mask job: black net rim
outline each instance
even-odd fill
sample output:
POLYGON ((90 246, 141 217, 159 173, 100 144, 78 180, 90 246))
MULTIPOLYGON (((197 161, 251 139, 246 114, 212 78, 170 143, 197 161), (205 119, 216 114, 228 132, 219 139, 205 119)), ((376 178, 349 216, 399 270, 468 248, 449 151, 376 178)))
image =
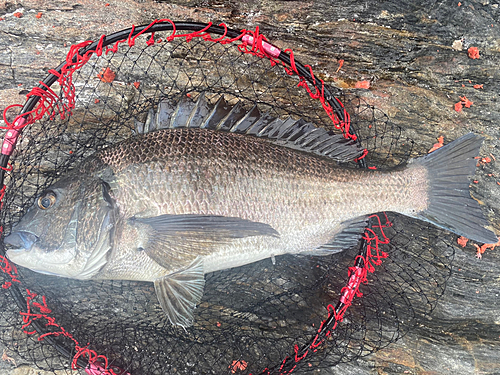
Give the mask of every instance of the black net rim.
MULTIPOLYGON (((243 30, 239 31, 228 28, 223 24, 215 26, 210 23, 183 22, 166 20, 158 20, 148 25, 134 26, 130 28, 119 31, 107 36, 103 35, 99 41, 92 42, 78 51, 78 55, 92 55, 98 50, 128 39, 134 41, 136 37, 145 33, 152 34, 153 38, 155 32, 166 31, 173 31, 173 36, 177 30, 209 33, 231 38, 235 40, 245 34, 249 30, 243 30)), ((268 43, 265 37, 261 42, 273 47, 279 51, 279 55, 274 56, 290 68, 294 69, 299 76, 305 79, 315 88, 317 93, 320 93, 320 98, 324 99, 331 107, 341 123, 348 123, 350 127, 345 131, 354 135, 353 139, 357 139, 357 132, 354 126, 350 124, 348 116, 341 101, 332 93, 332 89, 316 78, 310 66, 304 65, 295 59, 292 54, 287 54, 286 51, 282 51, 268 43), (322 83, 322 87, 318 87, 318 80, 322 83)), ((55 68, 49 71, 51 72, 37 87, 42 90, 46 90, 58 80, 68 61, 64 61, 55 68)), ((25 116, 25 114, 33 110, 40 99, 40 96, 32 96, 27 99, 20 112, 21 113, 16 120, 25 116)), ((77 64, 77 57, 75 54, 71 61, 77 64)), ((258 47, 263 49, 265 57, 270 57, 263 47, 258 47)), ((0 166, 7 167, 2 162, 4 161, 0 159, 0 166)), ((258 35, 258 26, 255 35, 258 35)))
MULTIPOLYGON (((378 246, 376 256, 369 255, 370 249, 375 247, 370 242, 363 239, 360 244, 358 254, 355 258, 354 266, 349 269, 349 282, 336 306, 329 306, 329 315, 318 330, 317 335, 312 338, 309 343, 301 348, 296 348, 295 353, 284 359, 283 363, 279 364, 272 368, 264 370, 269 374, 292 372, 297 363, 324 340, 342 317, 343 311, 348 308, 357 291, 364 277, 361 273, 368 272, 368 268, 373 266, 372 262, 378 255, 378 261, 388 255, 378 254, 378 246)), ((140 35, 149 34, 153 37, 155 32, 182 30, 194 33, 204 32, 231 38, 238 38, 245 34, 246 30, 238 31, 228 28, 224 25, 214 26, 210 24, 160 20, 148 25, 133 27, 102 37, 98 42, 88 42, 86 46, 79 49, 70 61, 74 64, 78 63, 77 56, 91 55, 121 41, 132 40, 140 35)), ((347 133, 352 135, 355 140, 357 136, 357 130, 350 124, 349 117, 342 104, 332 93, 332 89, 323 84, 319 86, 311 68, 293 59, 293 55, 280 50, 276 57, 286 66, 293 70, 301 79, 305 79, 320 95, 316 99, 323 100, 331 108, 340 122, 349 125, 347 133)), ((69 61, 65 61, 56 68, 38 85, 38 89, 46 91, 59 79, 69 61)), ((14 124, 25 122, 29 120, 26 114, 34 110, 41 97, 40 95, 33 95, 28 98, 14 124)), ((10 290, 15 299, 18 306, 22 311, 26 311, 26 300, 16 284, 11 284, 10 290)), ((50 336, 45 336, 44 340, 52 344, 64 357, 73 358, 74 350, 62 346, 50 336)), ((3 184, 5 173, 8 169, 9 154, 2 154, 0 158, 0 183, 3 184)), ((41 323, 35 321, 31 324, 41 336, 46 331, 41 323)), ((76 364, 80 367, 85 368, 89 366, 89 362, 81 356, 76 359, 76 364)), ((358 161, 359 167, 367 167, 363 158, 358 161)), ((258 36, 258 28, 253 35, 258 36)), ((262 57, 269 57, 265 52, 262 57)), ((261 39, 265 43, 270 44, 261 39)))

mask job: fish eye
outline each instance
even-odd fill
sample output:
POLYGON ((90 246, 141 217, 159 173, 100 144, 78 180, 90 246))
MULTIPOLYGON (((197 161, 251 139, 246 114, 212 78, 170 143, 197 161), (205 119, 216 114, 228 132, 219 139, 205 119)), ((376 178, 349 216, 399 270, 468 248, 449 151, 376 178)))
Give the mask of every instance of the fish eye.
POLYGON ((48 192, 38 198, 37 203, 39 208, 43 210, 44 210, 48 209, 54 205, 56 201, 56 197, 54 193, 52 192, 48 192))

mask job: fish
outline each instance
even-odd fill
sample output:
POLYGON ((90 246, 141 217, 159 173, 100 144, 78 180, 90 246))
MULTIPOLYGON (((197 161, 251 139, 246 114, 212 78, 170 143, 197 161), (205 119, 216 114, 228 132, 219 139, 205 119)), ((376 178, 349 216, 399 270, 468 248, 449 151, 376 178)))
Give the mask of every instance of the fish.
POLYGON ((150 109, 145 122, 136 122, 134 135, 87 158, 36 197, 33 204, 4 240, 7 257, 16 264, 44 274, 83 280, 132 280, 152 282, 160 305, 172 324, 186 329, 194 323, 194 310, 202 299, 206 273, 240 266, 284 254, 328 256, 357 245, 365 230, 369 215, 379 212, 390 211, 429 222, 454 233, 482 243, 498 242, 479 206, 469 193, 469 177, 474 174, 482 138, 471 132, 425 156, 412 159, 402 168, 384 171, 349 167, 347 163, 364 154, 357 142, 301 119, 287 118, 283 119, 241 102, 231 105, 222 97, 211 100, 201 93, 196 101, 184 98, 176 102, 161 98, 155 109, 150 109))

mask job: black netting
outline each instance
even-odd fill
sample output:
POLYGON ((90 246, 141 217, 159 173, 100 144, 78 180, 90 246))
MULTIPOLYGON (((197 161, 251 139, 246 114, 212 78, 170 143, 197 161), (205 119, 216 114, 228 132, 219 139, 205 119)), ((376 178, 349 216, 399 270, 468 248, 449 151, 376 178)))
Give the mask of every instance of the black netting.
MULTIPOLYGON (((195 311, 195 324, 185 331, 170 324, 159 306, 151 283, 120 281, 81 281, 45 276, 19 268, 20 282, 2 290, 0 301, 1 340, 19 361, 59 374, 68 372, 76 352, 74 340, 107 358, 111 366, 116 366, 132 374, 197 374, 260 373, 265 369, 275 369, 288 356, 294 357, 294 349, 307 346, 328 314, 327 306, 338 302, 341 289, 347 284, 349 267, 353 266, 360 249, 352 248, 330 257, 280 256, 274 265, 269 259, 245 266, 207 274, 203 300, 195 311), (26 298, 40 304, 30 308, 54 318, 53 325, 46 318, 21 315, 27 308, 26 298), (61 332, 61 326, 74 337, 53 334, 40 337, 48 332, 61 332), (51 312, 44 310, 43 295, 51 312)), ((296 75, 288 75, 281 65, 272 66, 268 59, 241 52, 234 43, 222 44, 195 38, 188 43, 183 38, 146 46, 149 35, 139 37, 131 48, 125 42, 113 53, 92 56, 89 62, 74 73, 75 107, 71 115, 62 120, 57 113, 49 113, 41 120, 25 128, 11 161, 14 170, 6 175, 6 192, 1 217, 5 233, 18 221, 40 191, 92 153, 133 135, 135 121, 145 122, 149 110, 165 97, 174 102, 188 96, 195 100, 202 92, 213 101, 222 94, 230 102, 241 101, 249 109, 253 104, 279 118, 293 116, 332 129, 332 123, 318 100, 312 99, 301 86, 296 75), (107 68, 116 74, 111 83, 98 78, 107 68)), ((391 243, 379 247, 389 255, 361 287, 362 297, 356 297, 340 323, 314 353, 310 352, 299 364, 302 372, 352 360, 384 347, 399 338, 412 327, 417 317, 429 313, 443 292, 453 255, 452 236, 428 224, 392 214, 388 218, 394 225, 383 230, 391 243)), ((397 166, 409 159, 413 142, 381 112, 354 94, 337 92, 351 116, 354 131, 368 151, 367 163, 380 168, 397 166)), ((154 39, 166 39, 170 32, 157 32, 154 39)), ((64 103, 64 96, 55 83, 52 87, 64 103)), ((81 355, 78 364, 86 365, 88 357, 81 355)), ((2 273, 5 282, 12 281, 8 274, 2 273)))

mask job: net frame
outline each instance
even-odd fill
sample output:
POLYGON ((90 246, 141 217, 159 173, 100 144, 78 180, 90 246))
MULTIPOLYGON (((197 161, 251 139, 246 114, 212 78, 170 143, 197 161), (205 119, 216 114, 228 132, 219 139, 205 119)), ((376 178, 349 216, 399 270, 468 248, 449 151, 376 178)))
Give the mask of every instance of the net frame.
MULTIPOLYGON (((237 31, 229 29, 223 24, 216 26, 209 24, 174 22, 170 20, 156 20, 150 24, 132 28, 107 36, 103 36, 96 42, 88 41, 72 46, 65 62, 54 69, 49 71, 50 75, 31 91, 24 106, 10 106, 3 112, 7 132, 2 145, 2 153, 0 157, 0 182, 3 186, 0 192, 0 201, 4 198, 6 186, 3 184, 5 173, 10 171, 9 158, 23 129, 49 113, 49 116, 71 116, 74 106, 72 74, 87 63, 93 54, 99 56, 103 53, 116 52, 120 43, 126 43, 132 47, 140 35, 151 34, 150 39, 145 43, 149 46, 159 42, 155 37, 155 32, 164 31, 173 31, 166 41, 184 37, 187 43, 194 38, 201 38, 207 41, 224 44, 231 43, 239 43, 238 48, 241 52, 251 54, 268 60, 271 65, 281 64, 288 75, 296 75, 299 79, 298 86, 304 88, 311 97, 319 101, 335 128, 342 132, 346 138, 358 140, 357 129, 351 124, 350 117, 340 99, 336 98, 322 80, 316 78, 310 66, 301 64, 294 59, 293 52, 288 49, 282 51, 268 42, 258 29, 237 31), (66 101, 62 101, 50 87, 56 80, 61 85, 66 101), (22 107, 18 116, 11 122, 7 121, 6 112, 13 107, 22 107), (178 35, 179 30, 191 32, 178 35), (214 39, 213 34, 221 36, 214 39)), ((380 250, 379 245, 388 244, 389 240, 384 233, 384 229, 392 225, 388 217, 383 224, 378 215, 371 216, 376 222, 366 231, 352 266, 348 271, 348 281, 340 292, 340 297, 335 306, 328 304, 328 315, 321 324, 316 333, 305 345, 295 346, 292 354, 283 359, 282 363, 270 368, 263 369, 262 374, 289 374, 296 370, 301 363, 318 351, 335 330, 354 300, 363 296, 359 286, 368 282, 367 276, 375 271, 375 266, 380 266, 388 254, 380 250)), ((72 358, 72 369, 83 368, 89 374, 119 374, 121 370, 110 365, 107 358, 86 346, 80 345, 78 341, 52 318, 44 296, 39 303, 36 294, 28 291, 28 299, 24 298, 17 285, 22 283, 17 276, 17 268, 1 255, 0 262, 2 271, 12 279, 3 285, 14 297, 20 309, 24 324, 22 328, 28 333, 40 335, 38 339, 53 343, 54 347, 65 357, 72 358), (63 348, 54 338, 62 335, 74 342, 75 348, 63 348), (47 333, 45 328, 47 324, 58 329, 47 333)), ((356 161, 360 167, 367 167, 364 157, 367 153, 366 149, 363 156, 356 161)))

